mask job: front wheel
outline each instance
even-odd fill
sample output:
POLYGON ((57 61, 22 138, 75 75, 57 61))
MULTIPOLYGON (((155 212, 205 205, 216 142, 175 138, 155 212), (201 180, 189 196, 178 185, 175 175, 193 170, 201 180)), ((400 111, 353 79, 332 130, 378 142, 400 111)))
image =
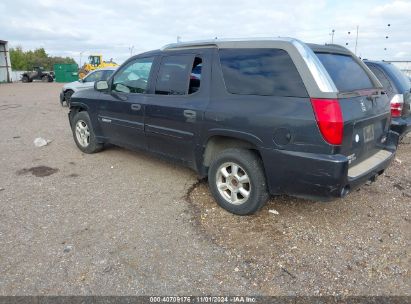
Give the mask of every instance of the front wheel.
POLYGON ((46 75, 41 78, 42 82, 49 82, 49 79, 47 75, 46 75))
POLYGON ((74 93, 74 91, 72 90, 67 90, 64 94, 64 98, 68 107, 70 107, 71 102, 71 98, 74 93))
POLYGON ((223 208, 232 213, 240 215, 245 215, 252 214, 259 210, 265 203, 269 197, 266 182, 263 166, 261 160, 255 152, 249 150, 233 148, 234 149, 228 149, 220 153, 213 161, 209 169, 208 175, 209 185, 211 191, 218 204, 223 208))
POLYGON ((29 77, 27 76, 23 76, 22 79, 23 84, 24 83, 28 83, 29 81, 29 77))
POLYGON ((91 123, 88 113, 84 111, 76 113, 71 123, 74 140, 77 146, 82 152, 90 154, 98 152, 102 150, 103 144, 97 142, 91 123))

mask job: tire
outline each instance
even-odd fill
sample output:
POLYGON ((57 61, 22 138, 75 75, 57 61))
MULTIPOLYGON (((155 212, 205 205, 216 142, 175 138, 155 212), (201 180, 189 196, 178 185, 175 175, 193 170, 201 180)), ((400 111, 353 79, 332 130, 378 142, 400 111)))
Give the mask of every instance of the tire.
POLYGON ((232 213, 239 215, 246 215, 253 214, 261 208, 269 198, 263 166, 261 160, 256 153, 249 150, 234 148, 225 150, 216 156, 209 167, 208 178, 210 190, 218 204, 223 208, 232 213), (236 165, 238 170, 234 169, 236 165))
POLYGON ((64 98, 68 107, 70 107, 71 101, 71 96, 73 95, 74 91, 72 90, 67 90, 64 94, 64 98))
POLYGON ((23 84, 24 83, 28 83, 29 81, 29 77, 27 76, 23 76, 22 79, 23 84))
POLYGON ((72 127, 72 131, 74 140, 78 148, 83 152, 89 154, 95 153, 101 151, 103 148, 103 144, 97 142, 91 123, 88 113, 84 111, 76 113, 71 123, 72 127))
POLYGON ((41 81, 44 82, 48 82, 49 80, 48 76, 46 75, 44 76, 42 76, 41 81))

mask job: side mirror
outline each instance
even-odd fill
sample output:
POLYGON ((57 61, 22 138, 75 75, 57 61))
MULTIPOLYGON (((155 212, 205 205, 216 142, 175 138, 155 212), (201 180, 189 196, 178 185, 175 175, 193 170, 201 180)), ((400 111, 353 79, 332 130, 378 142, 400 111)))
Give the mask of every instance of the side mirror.
POLYGON ((100 91, 104 91, 108 90, 109 86, 108 87, 108 82, 106 81, 103 80, 95 82, 94 87, 95 90, 100 91))
POLYGON ((77 82, 83 83, 84 81, 85 80, 81 78, 77 80, 79 81, 77 82))

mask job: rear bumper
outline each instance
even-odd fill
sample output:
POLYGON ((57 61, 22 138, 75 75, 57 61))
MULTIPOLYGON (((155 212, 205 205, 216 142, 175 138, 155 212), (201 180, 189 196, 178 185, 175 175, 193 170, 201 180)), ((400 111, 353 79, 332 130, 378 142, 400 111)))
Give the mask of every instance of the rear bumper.
POLYGON ((268 185, 271 194, 286 194, 294 196, 318 200, 328 200, 344 196, 350 191, 360 186, 368 181, 374 181, 378 175, 382 174, 389 165, 395 156, 396 147, 398 143, 399 138, 398 134, 390 131, 386 144, 381 151, 385 151, 379 161, 370 162, 363 164, 362 168, 358 168, 354 175, 350 169, 348 158, 343 155, 328 155, 278 150, 265 150, 261 151, 266 173, 268 185), (353 176, 349 177, 349 170, 353 176))
POLYGON ((393 118, 391 122, 391 130, 395 131, 395 132, 399 133, 400 137, 401 138, 411 131, 411 115, 405 118, 393 118))

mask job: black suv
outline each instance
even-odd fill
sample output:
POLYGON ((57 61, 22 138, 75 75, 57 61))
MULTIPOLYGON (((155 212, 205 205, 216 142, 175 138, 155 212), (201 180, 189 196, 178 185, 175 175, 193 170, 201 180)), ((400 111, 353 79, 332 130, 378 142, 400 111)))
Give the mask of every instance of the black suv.
POLYGON ((399 133, 401 138, 411 130, 411 84, 408 78, 394 65, 390 63, 382 61, 372 61, 364 60, 364 62, 371 70, 379 80, 383 86, 386 93, 390 101, 391 107, 392 122, 391 123, 391 129, 399 133))
POLYGON ((376 178, 389 164, 394 156, 398 142, 398 134, 389 130, 390 122, 390 105, 379 81, 363 63, 345 48, 335 45, 313 45, 289 38, 260 40, 216 40, 201 42, 171 44, 157 50, 135 56, 126 61, 107 81, 95 82, 95 89, 75 93, 72 97, 69 118, 75 142, 82 152, 91 153, 101 150, 106 142, 133 149, 143 149, 185 164, 197 171, 203 177, 208 176, 210 190, 220 206, 236 214, 250 214, 262 207, 270 194, 287 194, 306 198, 327 199, 342 197, 355 187, 376 178))

